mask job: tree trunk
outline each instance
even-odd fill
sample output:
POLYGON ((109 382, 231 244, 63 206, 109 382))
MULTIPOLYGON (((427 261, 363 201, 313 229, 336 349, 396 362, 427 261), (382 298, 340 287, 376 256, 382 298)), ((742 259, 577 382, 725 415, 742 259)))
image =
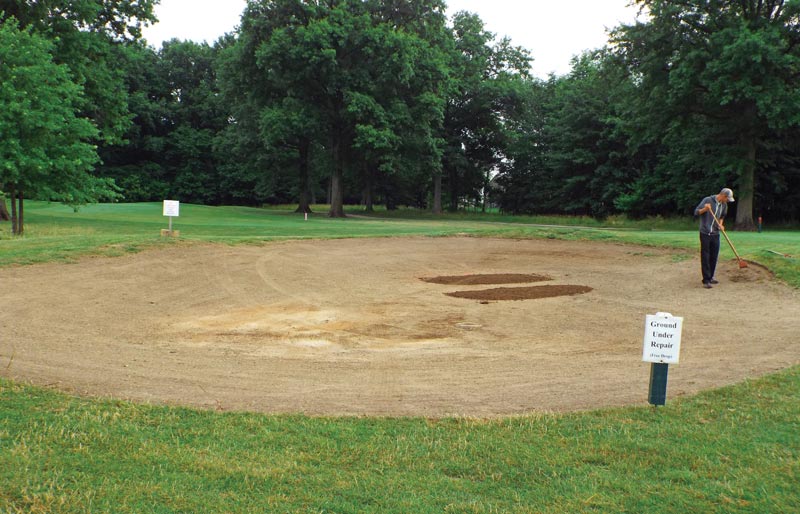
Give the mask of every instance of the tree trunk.
POLYGON ((346 217, 343 208, 343 159, 342 155, 341 142, 337 140, 332 143, 334 167, 331 179, 331 193, 330 208, 328 216, 332 218, 342 218, 346 217))
POLYGON ((398 208, 396 199, 392 194, 390 188, 385 195, 385 202, 387 211, 394 211, 398 208))
POLYGON ((300 186, 298 207, 295 212, 300 213, 311 213, 310 203, 310 188, 309 165, 310 141, 304 139, 300 143, 298 150, 299 168, 299 180, 300 186))
POLYGON ((486 213, 487 209, 487 204, 491 199, 491 171, 487 170, 484 174, 484 181, 483 188, 481 192, 481 209, 482 213, 486 213))
POLYGON ((736 213, 735 228, 738 230, 745 230, 752 231, 756 229, 753 216, 754 193, 755 185, 756 153, 756 139, 752 136, 743 136, 743 145, 746 153, 745 160, 740 176, 739 185, 739 190, 736 194, 737 198, 736 203, 736 213))
POLYGON ((448 212, 458 212, 459 207, 459 203, 458 182, 455 170, 449 175, 449 188, 450 204, 448 208, 448 212))
POLYGON ((366 162, 364 166, 365 178, 364 198, 365 212, 374 213, 374 175, 375 177, 374 167, 366 162))
POLYGON ((332 218, 342 218, 346 217, 343 208, 343 189, 342 191, 343 173, 340 165, 336 165, 333 172, 331 183, 331 202, 328 216, 332 218))
POLYGON ((9 191, 10 195, 11 207, 11 217, 12 231, 12 235, 18 235, 18 224, 16 196, 16 191, 15 187, 11 184, 9 191))
POLYGON ((5 197, 0 196, 0 221, 10 221, 11 217, 7 207, 5 197))
POLYGON ((441 172, 436 172, 434 175, 433 205, 432 210, 433 214, 442 214, 442 203, 441 199, 442 195, 442 176, 441 172))
POLYGON ((18 226, 17 235, 24 235, 24 199, 23 192, 21 189, 18 193, 18 226))

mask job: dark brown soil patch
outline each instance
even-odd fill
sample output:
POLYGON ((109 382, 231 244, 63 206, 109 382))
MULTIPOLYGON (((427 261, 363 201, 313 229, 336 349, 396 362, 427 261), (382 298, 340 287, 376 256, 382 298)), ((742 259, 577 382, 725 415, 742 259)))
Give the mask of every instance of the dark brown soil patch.
POLYGON ((479 285, 525 283, 547 281, 552 280, 550 276, 535 274, 472 274, 474 275, 452 276, 441 276, 429 278, 420 278, 426 282, 447 285, 479 285))
POLYGON ((592 291, 592 287, 584 286, 562 285, 546 285, 539 286, 508 288, 497 288, 475 291, 460 291, 446 294, 453 297, 480 300, 524 300, 583 294, 592 291))

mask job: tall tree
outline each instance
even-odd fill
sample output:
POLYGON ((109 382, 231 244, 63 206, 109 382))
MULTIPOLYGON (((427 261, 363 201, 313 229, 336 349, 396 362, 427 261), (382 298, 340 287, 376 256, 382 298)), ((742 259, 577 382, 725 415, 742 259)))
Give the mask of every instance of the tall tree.
POLYGON ((488 184, 490 176, 504 160, 509 135, 506 130, 510 117, 518 112, 525 80, 529 72, 530 58, 526 50, 513 46, 506 37, 494 44, 495 35, 485 29, 483 22, 477 15, 460 11, 453 18, 453 40, 450 51, 450 77, 444 119, 445 148, 443 158, 443 175, 435 175, 433 212, 441 212, 442 180, 446 180, 449 191, 449 208, 456 211, 460 196, 465 194, 478 199, 488 184))
POLYGON ((186 202, 217 204, 227 199, 220 172, 220 161, 229 159, 230 151, 216 146, 219 134, 228 126, 229 113, 220 96, 217 79, 217 57, 222 44, 212 47, 207 44, 173 39, 164 43, 159 51, 139 43, 118 47, 118 67, 123 70, 129 101, 129 108, 134 118, 122 144, 106 145, 99 149, 104 164, 96 171, 100 175, 114 177, 128 201, 149 201, 162 199, 168 195, 186 202))
POLYGON ((218 204, 222 196, 214 147, 215 135, 226 126, 228 115, 219 96, 215 65, 217 49, 205 43, 173 40, 163 44, 159 54, 159 62, 169 93, 167 105, 170 130, 165 139, 164 152, 164 163, 166 174, 172 180, 171 195, 184 201, 207 204, 218 204))
POLYGON ((69 69, 65 66, 54 63, 51 57, 52 43, 28 30, 20 30, 13 18, 0 23, 0 144, 0 180, 9 194, 12 207, 12 232, 19 235, 24 232, 23 199, 34 194, 75 204, 95 200, 101 195, 111 192, 111 186, 107 181, 93 177, 89 172, 98 159, 94 146, 87 141, 97 136, 97 131, 91 122, 77 114, 82 101, 82 89, 71 80, 69 69))
POLYGON ((549 147, 545 138, 545 124, 551 119, 550 112, 552 108, 556 79, 552 76, 549 82, 531 78, 522 94, 522 102, 521 115, 514 118, 508 124, 509 135, 508 156, 499 166, 499 172, 495 184, 500 188, 497 197, 501 210, 515 214, 530 214, 547 212, 552 206, 553 187, 546 169, 548 159, 549 147))
POLYGON ((22 28, 28 28, 53 42, 52 53, 54 62, 67 65, 72 80, 83 88, 84 93, 80 105, 81 113, 90 118, 98 129, 98 140, 104 143, 120 142, 123 134, 130 124, 131 116, 127 107, 127 97, 122 70, 116 66, 117 57, 114 46, 141 38, 141 25, 156 21, 152 9, 158 0, 52 0, 31 2, 27 0, 1 0, 0 5, 0 19, 15 18, 22 28))
POLYGON ((425 186, 432 174, 440 174, 444 142, 441 137, 446 99, 444 91, 450 71, 446 48, 452 39, 450 31, 446 24, 445 5, 442 0, 371 0, 370 11, 376 23, 392 29, 386 43, 395 49, 387 51, 392 58, 388 63, 373 70, 379 77, 374 82, 376 88, 372 95, 376 101, 375 109, 360 109, 358 136, 356 140, 364 165, 364 202, 368 209, 374 196, 381 195, 388 209, 394 208, 398 202, 421 206, 425 204, 425 186))
POLYGON ((616 211, 615 201, 624 191, 631 172, 627 149, 627 137, 623 131, 624 99, 628 96, 630 83, 625 78, 624 70, 603 50, 585 53, 573 59, 571 73, 554 81, 554 93, 544 134, 549 152, 547 162, 548 183, 552 192, 551 212, 556 212, 604 217, 616 211))
POLYGON ((573 58, 571 71, 566 75, 558 77, 551 75, 547 81, 530 81, 520 121, 514 123, 507 161, 503 162, 497 182, 503 187, 500 196, 502 210, 516 213, 555 213, 604 217, 619 210, 618 201, 634 171, 634 159, 627 150, 628 136, 624 120, 632 83, 627 78, 625 70, 609 52, 604 49, 586 52, 573 58))
MULTIPOLYGON (((119 141, 130 122, 126 96, 120 71, 115 66, 115 47, 120 43, 135 40, 141 37, 141 24, 155 21, 152 11, 154 5, 159 0, 53 0, 32 2, 27 0, 1 0, 0 5, 0 21, 14 20, 15 24, 31 31, 52 42, 49 52, 52 56, 54 63, 66 65, 70 80, 81 88, 82 94, 74 100, 81 116, 91 119, 97 130, 92 138, 97 142, 105 144, 119 141)), ((87 195, 74 195, 89 197, 95 196, 91 193, 87 195)))
POLYGON ((175 177, 169 175, 165 162, 165 151, 169 134, 174 130, 173 109, 174 98, 171 94, 167 69, 157 51, 141 42, 129 45, 121 46, 117 49, 117 67, 123 73, 128 100, 128 108, 133 116, 132 122, 119 143, 102 145, 97 149, 102 161, 95 171, 95 175, 113 178, 120 188, 124 200, 130 202, 153 201, 165 199, 168 195, 175 177))
MULTIPOLYGON (((253 111, 261 113, 259 123, 242 123, 243 128, 259 126, 265 147, 295 147, 299 156, 306 155, 307 140, 327 149, 331 168, 329 217, 344 217, 345 172, 375 166, 388 166, 401 147, 398 131, 403 125, 415 134, 434 133, 428 127, 435 122, 437 104, 432 99, 436 86, 436 64, 428 64, 435 54, 429 43, 414 32, 426 24, 414 21, 414 31, 399 24, 404 19, 415 20, 414 13, 438 10, 440 20, 443 4, 429 0, 394 1, 387 4, 357 0, 335 0, 328 2, 301 0, 250 1, 242 20, 240 40, 233 57, 240 63, 229 68, 227 83, 241 85, 239 104, 249 108, 241 116, 249 117, 253 111), (280 119, 286 120, 281 126, 275 122, 280 119)), ((436 154, 433 138, 427 138, 427 156, 436 154)), ((425 136, 414 136, 411 140, 420 141, 425 136)), ((236 90, 227 85, 226 91, 236 90)))
MULTIPOLYGON (((647 22, 622 27, 615 32, 614 40, 625 57, 635 80, 641 84, 639 115, 647 118, 649 140, 664 143, 668 150, 660 166, 665 177, 684 175, 697 178, 696 183, 707 189, 711 183, 718 187, 731 180, 737 189, 736 227, 752 229, 759 157, 769 144, 773 131, 782 131, 800 124, 800 90, 797 85, 800 56, 800 2, 793 0, 636 0, 650 16, 647 22), (674 163, 687 163, 688 169, 677 170, 674 163)), ((695 198, 701 191, 688 190, 695 198)))
POLYGON ((235 164, 222 164, 229 181, 241 184, 252 184, 251 188, 273 201, 283 196, 282 190, 295 190, 298 203, 298 212, 309 212, 313 191, 311 163, 314 147, 319 145, 322 133, 318 107, 304 97, 302 91, 291 91, 291 77, 282 76, 281 64, 263 66, 259 52, 270 46, 274 37, 281 37, 292 34, 296 27, 306 25, 316 14, 316 8, 301 1, 285 0, 281 1, 250 1, 244 12, 237 40, 222 51, 218 63, 222 92, 231 108, 232 122, 218 140, 218 144, 240 149, 232 155, 235 164))

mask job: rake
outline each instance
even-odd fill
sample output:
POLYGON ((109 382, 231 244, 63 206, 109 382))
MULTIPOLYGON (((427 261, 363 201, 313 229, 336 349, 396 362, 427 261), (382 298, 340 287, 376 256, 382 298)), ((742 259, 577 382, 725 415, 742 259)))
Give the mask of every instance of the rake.
POLYGON ((721 232, 730 246, 734 253, 738 261, 738 265, 740 269, 748 267, 747 263, 741 258, 727 234, 724 228, 717 218, 713 210, 710 210, 711 215, 718 226, 721 232))

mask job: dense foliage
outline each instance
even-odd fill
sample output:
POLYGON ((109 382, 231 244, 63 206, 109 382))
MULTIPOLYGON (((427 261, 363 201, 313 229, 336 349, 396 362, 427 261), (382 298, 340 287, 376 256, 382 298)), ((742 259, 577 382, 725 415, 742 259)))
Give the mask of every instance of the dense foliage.
POLYGON ((0 182, 8 192, 12 202, 12 233, 21 235, 24 231, 23 208, 25 195, 44 195, 71 203, 80 202, 94 190, 103 188, 102 181, 95 180, 88 173, 97 160, 97 155, 92 145, 87 142, 98 133, 90 121, 77 115, 75 110, 82 99, 82 89, 70 80, 68 67, 53 62, 51 55, 52 43, 28 30, 19 30, 14 19, 0 22, 0 123, 0 182))
MULTIPOLYGON (((140 23, 152 20, 152 3, 123 0, 84 0, 80 2, 50 2, 52 9, 20 1, 0 1, 0 9, 51 42, 52 62, 65 66, 80 91, 74 103, 75 114, 92 122, 100 160, 93 175, 114 180, 126 201, 160 200, 166 197, 202 204, 296 203, 303 212, 315 203, 330 203, 330 216, 343 216, 343 204, 427 207, 434 212, 492 205, 510 213, 649 216, 689 214, 701 198, 727 185, 738 193, 732 213, 739 227, 748 228, 759 215, 770 221, 800 219, 800 9, 800 1, 714 0, 637 0, 644 10, 639 22, 613 30, 608 46, 574 57, 571 73, 542 80, 529 76, 530 53, 487 31, 479 17, 462 11, 448 21, 443 0, 249 0, 237 30, 211 45, 173 40, 156 49, 138 41, 140 23)), ((47 187, 31 188, 43 197, 47 187)))
POLYGON ((649 22, 619 28, 615 37, 631 80, 638 85, 631 98, 639 132, 637 144, 661 146, 651 172, 634 178, 633 196, 641 202, 653 194, 668 198, 678 206, 685 205, 719 182, 729 183, 738 189, 736 220, 737 226, 752 227, 754 207, 760 212, 777 207, 770 202, 796 204, 785 215, 797 216, 797 189, 797 169, 788 163, 798 158, 797 130, 800 123, 800 1, 729 0, 637 0, 650 13, 649 22))
MULTIPOLYGON (((12 198, 12 233, 23 233, 22 200, 26 194, 36 197, 64 201, 73 205, 115 197, 116 191, 111 181, 88 174, 99 160, 95 145, 122 143, 122 136, 131 122, 128 99, 124 87, 124 71, 115 65, 125 45, 141 36, 141 25, 154 20, 152 13, 154 0, 52 0, 36 2, 21 0, 0 0, 0 22, 2 26, 0 69, 3 92, 0 98, 0 145, 0 189, 12 198)), ((0 196, 0 212, 6 212, 5 201, 0 196)))

